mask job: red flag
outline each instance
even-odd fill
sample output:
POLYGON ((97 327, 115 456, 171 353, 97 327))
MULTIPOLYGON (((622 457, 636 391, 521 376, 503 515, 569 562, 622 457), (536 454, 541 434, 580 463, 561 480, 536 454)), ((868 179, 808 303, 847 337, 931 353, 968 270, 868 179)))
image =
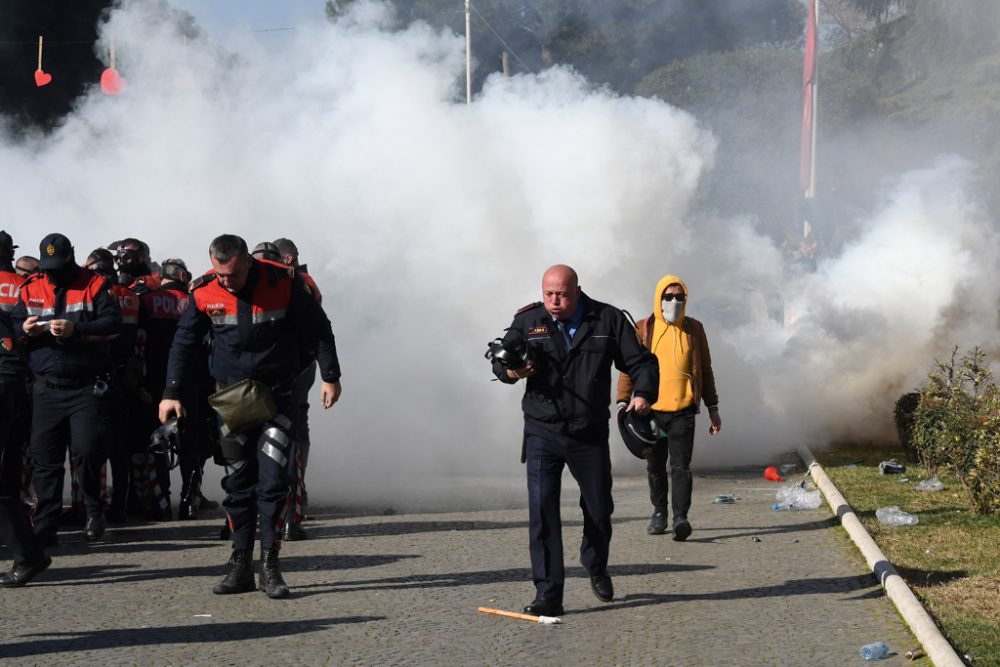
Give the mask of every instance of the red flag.
POLYGON ((812 184, 814 114, 814 95, 817 78, 817 27, 816 4, 815 0, 810 0, 806 28, 805 50, 803 74, 803 119, 801 141, 800 166, 800 185, 804 191, 809 191, 812 184))

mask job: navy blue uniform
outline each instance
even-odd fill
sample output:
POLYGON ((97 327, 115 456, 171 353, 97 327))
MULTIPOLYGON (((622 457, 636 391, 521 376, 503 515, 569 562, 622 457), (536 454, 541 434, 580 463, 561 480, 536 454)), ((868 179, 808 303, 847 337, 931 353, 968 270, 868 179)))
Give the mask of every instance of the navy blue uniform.
POLYGON ((229 473, 223 481, 234 548, 243 552, 251 547, 258 514, 262 550, 267 551, 277 544, 290 483, 288 468, 295 417, 293 382, 303 369, 303 349, 316 349, 322 380, 332 383, 340 378, 340 369, 330 321, 298 277, 253 259, 245 286, 237 293, 228 292, 210 274, 195 282, 187 307, 179 323, 168 362, 164 398, 177 399, 188 368, 204 336, 212 336, 209 369, 219 388, 249 378, 270 386, 279 412, 266 424, 237 434, 222 430, 221 449, 229 473))
MULTIPOLYGON (((526 463, 529 500, 529 535, 532 572, 538 599, 562 604, 565 575, 559 506, 562 470, 566 464, 580 486, 580 503, 584 516, 581 562, 591 576, 605 575, 612 532, 611 517, 613 511, 611 467, 608 442, 611 395, 611 365, 630 374, 635 382, 635 394, 654 402, 658 391, 658 370, 655 358, 637 342, 634 329, 620 310, 581 294, 582 319, 567 348, 563 334, 540 302, 518 312, 505 336, 506 341, 526 340, 536 373, 527 378, 522 405, 525 419, 523 459, 526 463)), ((506 368, 496 360, 492 369, 499 380, 512 385, 518 380, 507 377, 506 368)))
POLYGON ((0 307, 0 409, 2 416, 0 420, 0 542, 5 543, 13 554, 15 566, 37 562, 44 557, 42 544, 34 534, 21 504, 21 469, 26 419, 29 415, 26 389, 27 375, 22 353, 7 311, 0 307))
POLYGON ((108 280, 85 268, 75 268, 75 275, 64 285, 57 285, 45 274, 34 274, 23 285, 11 318, 15 331, 22 331, 23 322, 30 316, 37 316, 40 323, 64 318, 74 323, 74 333, 68 337, 56 337, 47 330, 36 336, 23 338, 31 370, 34 374, 32 430, 30 451, 33 468, 32 486, 37 502, 32 518, 36 534, 55 534, 62 497, 64 471, 63 467, 68 441, 72 463, 76 464, 88 515, 101 512, 100 471, 106 458, 110 419, 110 397, 107 391, 113 367, 110 342, 119 332, 123 324, 120 309, 108 280))

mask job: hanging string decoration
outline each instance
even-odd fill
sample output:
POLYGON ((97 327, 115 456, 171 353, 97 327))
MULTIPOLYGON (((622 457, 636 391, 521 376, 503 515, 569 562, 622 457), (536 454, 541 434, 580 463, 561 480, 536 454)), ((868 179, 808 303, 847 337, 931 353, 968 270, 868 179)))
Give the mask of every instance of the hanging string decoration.
POLYGON ((43 42, 43 36, 39 35, 38 40, 38 66, 34 73, 34 79, 37 87, 41 87, 49 84, 52 80, 52 75, 43 71, 42 64, 43 42))

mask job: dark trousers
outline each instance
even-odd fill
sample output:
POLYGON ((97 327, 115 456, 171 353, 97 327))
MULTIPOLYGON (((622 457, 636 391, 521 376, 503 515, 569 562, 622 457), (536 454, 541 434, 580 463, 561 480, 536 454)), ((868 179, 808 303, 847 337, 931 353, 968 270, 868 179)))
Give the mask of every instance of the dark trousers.
MULTIPOLYGON (((296 377, 293 387, 293 399, 295 403, 294 448, 294 455, 290 456, 289 469, 293 494, 297 483, 302 487, 302 506, 305 507, 308 503, 305 487, 304 478, 310 450, 310 436, 308 420, 309 396, 316 379, 317 366, 315 361, 296 377)), ((288 520, 293 520, 294 507, 289 507, 288 520)))
POLYGON ((661 435, 647 459, 647 469, 651 501, 655 512, 667 512, 668 492, 675 523, 680 519, 686 519, 691 504, 692 486, 692 477, 690 466, 693 453, 695 424, 695 410, 691 408, 674 412, 654 412, 653 415, 661 435), (669 458, 669 479, 666 471, 669 458))
POLYGON ((36 562, 44 555, 41 541, 35 536, 21 503, 21 478, 25 423, 28 416, 28 400, 24 382, 0 380, 0 542, 5 543, 12 553, 15 565, 36 562))
POLYGON ((585 437, 564 435, 550 431, 530 420, 526 420, 524 429, 527 481, 529 500, 529 546, 536 597, 562 603, 565 576, 560 511, 561 478, 564 465, 568 466, 580 489, 580 504, 584 518, 583 535, 580 548, 581 564, 592 575, 603 573, 607 567, 612 530, 611 517, 613 511, 611 466, 607 432, 585 437))
POLYGON ((37 503, 32 518, 36 534, 55 532, 62 501, 64 478, 64 463, 68 445, 71 462, 76 465, 87 514, 102 511, 100 493, 102 464, 106 460, 110 427, 110 397, 106 394, 101 397, 95 396, 93 384, 77 389, 54 389, 46 386, 45 381, 37 380, 33 389, 33 415, 30 453, 33 466, 32 487, 37 503))
POLYGON ((220 448, 228 473, 221 482, 226 495, 223 505, 228 514, 234 550, 248 551, 252 548, 254 534, 259 520, 261 547, 266 551, 277 545, 283 523, 283 514, 290 486, 290 478, 288 472, 289 457, 293 454, 292 439, 295 410, 291 391, 273 393, 278 408, 276 416, 264 425, 236 434, 222 434, 220 448))

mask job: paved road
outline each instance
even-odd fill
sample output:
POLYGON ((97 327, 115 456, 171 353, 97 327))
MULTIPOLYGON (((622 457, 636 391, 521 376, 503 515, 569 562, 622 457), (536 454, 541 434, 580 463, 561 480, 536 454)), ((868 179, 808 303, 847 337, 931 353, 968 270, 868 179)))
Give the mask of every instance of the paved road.
POLYGON ((281 560, 294 597, 276 602, 259 593, 216 597, 209 590, 223 575, 229 547, 217 539, 219 519, 114 528, 103 543, 84 544, 79 532, 66 532, 52 568, 28 588, 0 591, 3 613, 0 664, 35 665, 662 665, 860 665, 859 646, 878 639, 887 640, 896 654, 882 664, 907 664, 901 653, 917 644, 830 516, 829 509, 790 513, 770 510, 775 486, 748 472, 722 472, 697 476, 691 521, 696 531, 685 544, 645 533, 649 511, 644 477, 616 478, 616 508, 610 571, 616 587, 616 601, 607 605, 594 598, 576 555, 582 523, 572 480, 566 477, 563 514, 569 573, 562 626, 545 626, 477 613, 479 605, 519 611, 534 596, 528 567, 526 515, 521 480, 484 480, 477 496, 462 503, 462 511, 386 512, 386 508, 316 511, 308 541, 285 544, 281 560), (732 492, 743 498, 735 505, 712 505, 714 496, 732 492))

